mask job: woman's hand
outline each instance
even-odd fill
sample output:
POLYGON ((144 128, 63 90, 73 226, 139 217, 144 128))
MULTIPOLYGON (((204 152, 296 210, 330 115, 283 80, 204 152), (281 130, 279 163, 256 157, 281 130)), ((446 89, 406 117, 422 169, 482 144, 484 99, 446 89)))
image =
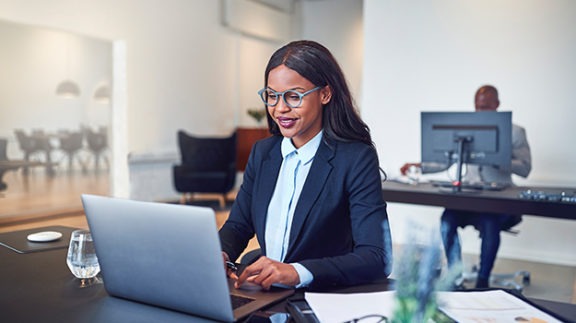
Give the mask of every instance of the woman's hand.
POLYGON ((256 262, 245 268, 241 274, 237 279, 235 283, 235 287, 240 288, 244 282, 260 285, 263 289, 269 290, 273 284, 280 284, 293 287, 300 283, 300 279, 298 273, 292 265, 276 261, 266 257, 262 256, 256 262))

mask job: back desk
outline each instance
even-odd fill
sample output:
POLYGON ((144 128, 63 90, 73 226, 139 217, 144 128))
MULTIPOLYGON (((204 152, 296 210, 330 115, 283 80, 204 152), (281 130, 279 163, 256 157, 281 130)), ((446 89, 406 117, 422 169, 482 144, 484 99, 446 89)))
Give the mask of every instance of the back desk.
POLYGON ((574 193, 576 188, 548 187, 511 187, 501 191, 458 192, 454 193, 446 190, 442 190, 427 183, 415 185, 386 181, 382 186, 384 201, 421 205, 436 206, 460 210, 501 213, 535 215, 539 216, 566 219, 576 219, 576 203, 558 202, 547 200, 540 200, 524 199, 519 197, 522 192, 527 190, 559 193, 564 192, 574 193))

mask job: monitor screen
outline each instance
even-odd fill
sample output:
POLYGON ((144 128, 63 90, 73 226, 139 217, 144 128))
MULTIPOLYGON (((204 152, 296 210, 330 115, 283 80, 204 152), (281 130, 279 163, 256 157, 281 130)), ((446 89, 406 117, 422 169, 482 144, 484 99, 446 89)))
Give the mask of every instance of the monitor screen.
POLYGON ((511 156, 512 112, 484 112, 421 112, 421 130, 422 140, 421 145, 422 163, 435 163, 448 166, 458 162, 461 154, 462 163, 494 166, 507 171, 511 168, 511 156))

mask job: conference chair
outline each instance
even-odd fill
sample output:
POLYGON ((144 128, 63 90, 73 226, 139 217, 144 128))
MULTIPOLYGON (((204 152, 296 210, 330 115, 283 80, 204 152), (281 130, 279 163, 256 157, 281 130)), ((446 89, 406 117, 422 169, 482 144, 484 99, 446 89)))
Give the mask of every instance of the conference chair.
POLYGON ((177 138, 181 156, 181 165, 173 165, 173 183, 177 192, 182 193, 180 202, 184 204, 190 199, 192 194, 197 193, 215 193, 219 194, 220 207, 224 208, 226 204, 226 194, 232 190, 235 184, 236 176, 236 154, 237 136, 235 131, 230 137, 199 137, 191 135, 180 129, 177 134, 177 138))
MULTIPOLYGON (((8 160, 7 155, 7 143, 8 143, 7 139, 1 138, 0 139, 0 161, 6 161, 8 160)), ((3 169, 5 168, 0 167, 0 191, 5 190, 7 186, 2 180, 4 173, 9 168, 3 169)))
POLYGON ((94 167, 97 172, 100 167, 100 159, 104 160, 109 167, 109 163, 104 151, 108 148, 107 131, 107 127, 100 127, 98 131, 94 131, 89 127, 84 127, 83 131, 85 136, 88 148, 91 152, 93 156, 94 162, 94 167))
POLYGON ((70 172, 73 168, 73 161, 75 156, 83 170, 85 169, 84 163, 78 155, 78 154, 83 147, 84 135, 83 131, 70 132, 66 131, 62 131, 59 137, 60 145, 60 149, 65 152, 68 158, 68 169, 70 172))
MULTIPOLYGON (((32 157, 42 152, 46 152, 46 156, 50 158, 49 145, 49 141, 39 140, 38 137, 40 136, 27 135, 24 130, 20 129, 15 129, 14 132, 20 148, 23 152, 25 161, 30 161, 32 157)), ((29 169, 26 165, 22 170, 22 173, 26 175, 29 171, 29 169)), ((50 162, 50 159, 45 162, 50 162)))
POLYGON ((32 136, 38 146, 40 151, 45 155, 45 165, 46 173, 50 176, 54 176, 55 174, 54 166, 58 163, 52 163, 52 152, 54 149, 51 139, 53 136, 47 133, 42 129, 32 129, 32 136))
POLYGON ((3 160, 8 160, 7 155, 7 143, 8 143, 7 139, 3 138, 0 138, 0 161, 3 160))

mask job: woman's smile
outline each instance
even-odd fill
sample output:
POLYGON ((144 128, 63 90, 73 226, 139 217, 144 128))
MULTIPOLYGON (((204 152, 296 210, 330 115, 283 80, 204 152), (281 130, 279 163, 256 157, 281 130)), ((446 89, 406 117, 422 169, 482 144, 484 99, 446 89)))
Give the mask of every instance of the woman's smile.
POLYGON ((298 119, 299 118, 292 118, 281 116, 279 117, 277 117, 278 125, 282 127, 282 128, 286 128, 288 129, 293 127, 296 123, 298 119))

